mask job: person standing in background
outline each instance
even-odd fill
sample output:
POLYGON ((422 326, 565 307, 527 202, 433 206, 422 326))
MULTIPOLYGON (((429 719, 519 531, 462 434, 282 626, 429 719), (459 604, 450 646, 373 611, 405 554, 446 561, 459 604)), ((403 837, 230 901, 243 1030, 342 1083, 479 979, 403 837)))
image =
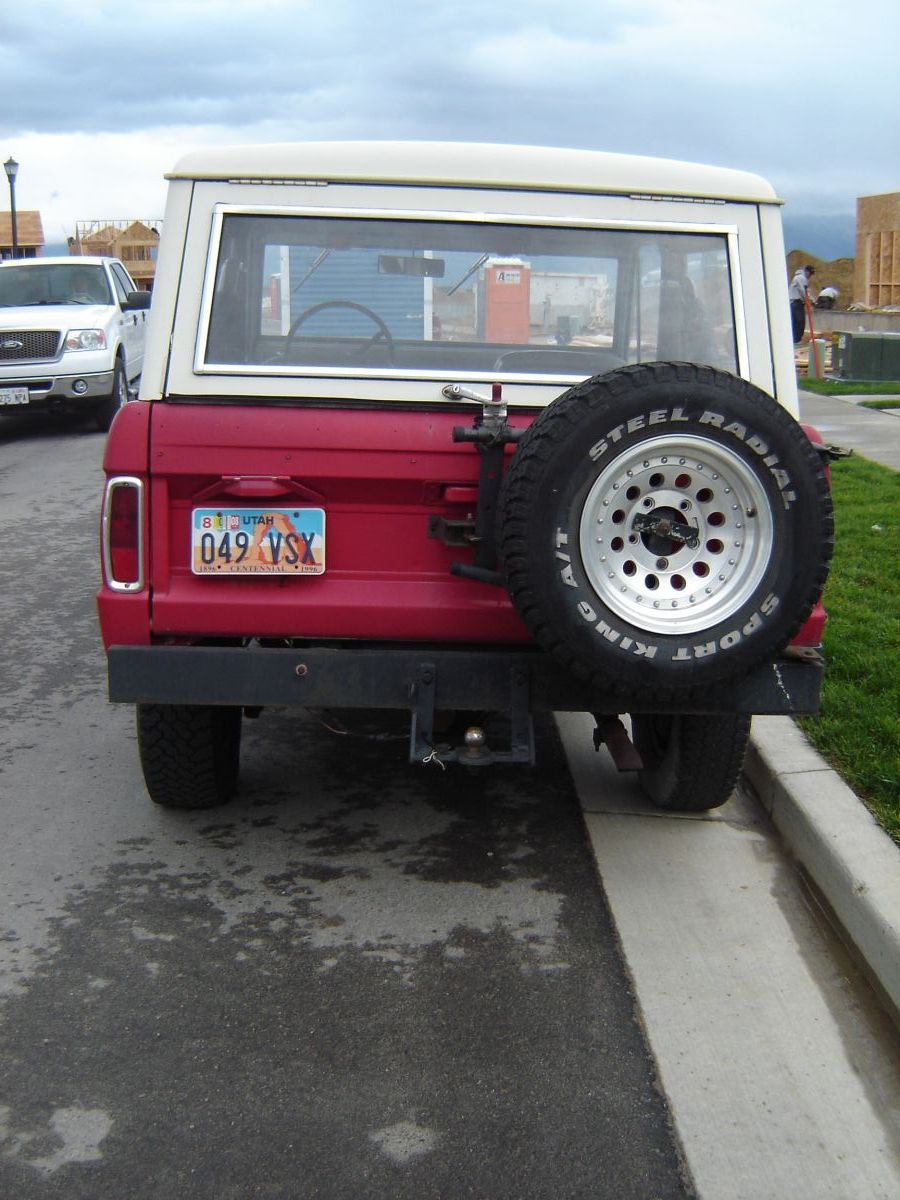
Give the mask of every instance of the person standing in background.
POLYGON ((803 336, 806 324, 806 305, 809 283, 816 270, 808 264, 798 269, 791 282, 789 292, 793 337, 794 345, 798 344, 803 336))

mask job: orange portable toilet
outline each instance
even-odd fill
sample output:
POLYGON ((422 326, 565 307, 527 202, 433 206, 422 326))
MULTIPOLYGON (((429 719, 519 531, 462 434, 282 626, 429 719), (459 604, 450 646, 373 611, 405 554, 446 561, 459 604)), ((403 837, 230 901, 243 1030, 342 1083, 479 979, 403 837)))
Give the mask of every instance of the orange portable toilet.
POLYGON ((518 259, 492 259, 482 268, 481 292, 483 323, 482 334, 485 342, 492 343, 528 344, 529 337, 530 265, 518 259))

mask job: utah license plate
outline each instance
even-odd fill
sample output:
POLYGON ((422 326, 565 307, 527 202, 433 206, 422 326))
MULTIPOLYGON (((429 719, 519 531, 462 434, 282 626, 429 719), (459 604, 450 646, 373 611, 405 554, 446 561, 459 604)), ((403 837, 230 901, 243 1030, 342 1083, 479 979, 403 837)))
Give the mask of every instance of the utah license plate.
POLYGON ((29 393, 27 388, 0 388, 0 405, 5 406, 12 406, 27 405, 29 402, 29 393))
POLYGON ((192 572, 197 575, 319 575, 325 572, 325 512, 319 508, 247 508, 194 509, 192 516, 192 572))

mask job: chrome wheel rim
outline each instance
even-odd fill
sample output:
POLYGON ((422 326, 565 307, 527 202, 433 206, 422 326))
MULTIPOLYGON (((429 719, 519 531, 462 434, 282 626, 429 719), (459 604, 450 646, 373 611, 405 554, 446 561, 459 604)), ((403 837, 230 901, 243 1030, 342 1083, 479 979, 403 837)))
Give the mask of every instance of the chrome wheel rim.
POLYGON ((723 445, 695 435, 649 439, 617 456, 599 475, 586 498, 580 525, 580 552, 587 578, 602 603, 621 618, 642 629, 661 634, 696 633, 716 625, 741 609, 754 596, 770 560, 773 536, 772 509, 761 479, 741 457, 723 445), (689 528, 695 545, 639 527, 647 515, 658 517, 657 528, 689 528))

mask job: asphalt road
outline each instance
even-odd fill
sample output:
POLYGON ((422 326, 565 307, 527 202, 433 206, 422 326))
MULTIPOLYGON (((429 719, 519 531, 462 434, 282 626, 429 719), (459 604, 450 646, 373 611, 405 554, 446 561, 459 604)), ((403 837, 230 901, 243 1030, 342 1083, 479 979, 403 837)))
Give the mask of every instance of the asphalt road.
POLYGON ((0 660, 2 664, 0 775, 4 834, 0 867, 0 1196, 24 1200, 166 1200, 247 1197, 592 1198, 658 1200, 691 1195, 586 840, 579 808, 553 725, 541 728, 537 770, 496 769, 483 776, 408 767, 404 741, 370 741, 329 734, 310 716, 270 712, 245 728, 241 798, 215 813, 177 814, 155 809, 142 793, 130 711, 105 704, 103 658, 93 609, 102 439, 83 422, 52 425, 18 417, 0 427, 0 660))

